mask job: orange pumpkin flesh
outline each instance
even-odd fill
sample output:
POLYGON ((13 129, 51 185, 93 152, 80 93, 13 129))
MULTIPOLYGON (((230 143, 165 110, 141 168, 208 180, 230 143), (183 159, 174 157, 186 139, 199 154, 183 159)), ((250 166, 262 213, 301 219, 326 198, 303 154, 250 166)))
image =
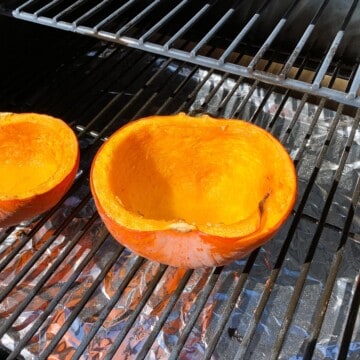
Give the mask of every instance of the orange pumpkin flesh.
POLYGON ((107 227, 116 240, 136 253, 150 259, 174 266, 191 268, 222 265, 246 255, 269 239, 285 221, 295 202, 297 185, 295 170, 291 159, 281 144, 265 130, 244 121, 236 120, 214 119, 208 116, 193 118, 182 113, 174 116, 155 116, 132 122, 120 129, 105 142, 94 159, 91 172, 91 188, 99 213, 107 227))
POLYGON ((5 227, 17 224, 24 220, 30 219, 52 208, 63 196, 70 187, 76 175, 79 164, 79 149, 77 139, 74 133, 66 123, 50 116, 30 113, 19 114, 9 113, 0 113, 0 227, 5 227))

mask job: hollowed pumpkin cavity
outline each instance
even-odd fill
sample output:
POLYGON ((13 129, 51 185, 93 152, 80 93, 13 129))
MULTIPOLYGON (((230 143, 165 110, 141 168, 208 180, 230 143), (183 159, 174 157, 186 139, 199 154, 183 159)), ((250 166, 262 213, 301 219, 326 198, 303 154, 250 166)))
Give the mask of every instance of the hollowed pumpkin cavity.
POLYGON ((20 114, 2 113, 0 119, 0 226, 6 226, 13 225, 23 220, 28 219, 51 208, 64 194, 72 183, 78 167, 79 153, 77 140, 72 130, 62 121, 45 115, 35 114, 20 114))
MULTIPOLYGON (((243 121, 213 119, 207 116, 193 118, 184 114, 174 116, 146 118, 129 124, 118 131, 104 144, 94 160, 91 176, 92 191, 100 213, 113 235, 122 243, 139 253, 150 258, 171 264, 193 267, 190 254, 185 255, 191 259, 180 264, 172 259, 165 259, 143 251, 148 246, 131 240, 128 230, 148 236, 152 233, 155 238, 164 233, 175 248, 176 236, 181 234, 181 241, 186 241, 185 235, 193 239, 195 234, 237 241, 242 238, 244 247, 251 237, 260 237, 251 246, 261 243, 261 239, 285 220, 294 202, 296 191, 296 178, 292 161, 280 143, 264 130, 243 121)), ((189 241, 189 251, 201 251, 201 243, 197 244, 198 250, 191 248, 193 242, 189 241)))

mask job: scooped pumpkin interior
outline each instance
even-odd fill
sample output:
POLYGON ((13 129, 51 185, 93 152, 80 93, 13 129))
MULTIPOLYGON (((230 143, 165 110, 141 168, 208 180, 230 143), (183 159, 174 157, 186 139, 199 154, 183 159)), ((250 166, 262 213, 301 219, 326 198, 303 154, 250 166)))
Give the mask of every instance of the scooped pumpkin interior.
POLYGON ((0 193, 10 196, 14 196, 35 188, 48 181, 51 176, 55 173, 61 159, 57 159, 56 153, 48 140, 51 130, 45 126, 41 129, 27 124, 16 123, 11 125, 7 125, 0 133, 0 164, 1 182, 0 193), (40 152, 36 151, 40 148, 44 150, 40 152))
POLYGON ((209 234, 230 237, 238 237, 253 233, 263 226, 272 226, 279 220, 277 215, 266 214, 265 209, 278 207, 281 212, 281 204, 284 194, 277 194, 281 181, 273 176, 278 173, 282 155, 289 163, 289 158, 286 152, 274 138, 263 130, 246 122, 234 120, 216 120, 206 116, 194 119, 184 114, 170 117, 153 118, 136 122, 126 126, 113 136, 98 154, 92 175, 94 187, 107 213, 125 226, 135 230, 173 229, 186 232, 197 229, 209 234))
POLYGON ((5 113, 0 124, 0 199, 23 198, 50 189, 72 170, 75 160, 73 157, 77 152, 76 148, 78 144, 74 140, 74 135, 69 136, 69 129, 61 124, 57 125, 58 120, 45 121, 45 118, 35 114, 15 115, 9 114, 7 117, 5 113))

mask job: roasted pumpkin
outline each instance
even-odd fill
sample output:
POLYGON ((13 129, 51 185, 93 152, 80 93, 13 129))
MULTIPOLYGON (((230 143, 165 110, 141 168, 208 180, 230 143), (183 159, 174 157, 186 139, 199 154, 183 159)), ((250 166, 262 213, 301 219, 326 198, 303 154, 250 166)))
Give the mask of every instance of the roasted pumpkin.
POLYGON ((240 120, 215 119, 208 116, 194 117, 181 113, 173 116, 155 116, 131 122, 114 133, 100 148, 93 161, 90 180, 92 193, 99 213, 108 229, 116 240, 136 253, 149 259, 174 266, 191 268, 222 265, 244 256, 267 241, 279 228, 287 218, 294 204, 297 188, 296 172, 292 161, 284 147, 270 134, 259 127, 240 120))
POLYGON ((0 227, 10 226, 32 218, 52 208, 63 196, 70 187, 76 175, 79 164, 79 148, 76 136, 69 126, 61 120, 46 115, 31 113, 16 114, 12 113, 0 113, 0 227))

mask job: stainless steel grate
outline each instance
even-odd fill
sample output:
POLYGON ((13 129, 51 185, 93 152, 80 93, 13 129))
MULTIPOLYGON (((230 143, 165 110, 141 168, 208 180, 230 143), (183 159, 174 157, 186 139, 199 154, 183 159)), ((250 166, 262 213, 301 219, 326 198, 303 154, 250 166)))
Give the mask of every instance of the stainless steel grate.
POLYGON ((244 1, 200 1, 180 0, 172 1, 160 0, 152 1, 126 0, 120 1, 110 0, 96 1, 40 0, 16 1, 8 1, 13 17, 83 34, 180 60, 290 89, 328 98, 341 103, 359 107, 360 103, 359 91, 360 81, 359 53, 357 49, 360 42, 360 33, 357 25, 360 18, 360 10, 357 0, 338 1, 324 0, 319 2, 301 1, 258 0, 248 4, 244 1), (294 75, 302 59, 310 50, 321 59, 321 65, 313 76, 305 75, 296 79, 294 75), (348 59, 352 58, 352 69, 342 75, 347 85, 336 88, 327 85, 336 61, 343 61, 344 57, 348 59), (273 51, 281 56, 281 60, 274 69, 263 70, 263 65, 273 51), (206 49, 216 44, 218 50, 210 56, 206 54, 206 49), (194 41, 185 48, 181 45, 189 39, 194 41), (168 36, 159 40, 159 32, 168 36), (356 72, 350 82, 350 71, 356 72), (239 53, 243 55, 240 60, 236 60, 239 53))
MULTIPOLYGON (((223 72, 198 65, 119 46, 50 29, 44 33, 24 23, 16 37, 16 30, 9 30, 10 42, 18 46, 4 55, 10 60, 0 71, 2 81, 0 111, 33 111, 50 113, 67 120, 77 132, 81 148, 81 168, 74 186, 60 204, 47 214, 31 222, 0 231, 0 342, 10 353, 9 360, 21 355, 25 358, 94 358, 175 359, 179 358, 222 359, 287 359, 294 357, 325 359, 359 359, 360 323, 359 303, 360 229, 359 195, 360 110, 340 103, 333 110, 331 101, 323 97, 313 99, 310 95, 223 72), (104 139, 122 124, 142 116, 174 113, 180 111, 209 112, 218 116, 244 118, 265 128, 281 140, 295 161, 299 177, 299 196, 294 212, 280 232, 268 243, 248 257, 221 268, 191 270, 175 269, 141 259, 120 246, 109 236, 97 214, 89 192, 88 171, 94 154, 104 139), (23 37, 28 31, 33 36, 23 37)), ((310 60, 304 57, 295 77, 300 77, 310 60)), ((264 68, 272 67, 272 59, 268 59, 264 68)), ((208 49, 208 56, 218 49, 214 47, 208 49)), ((328 85, 334 85, 337 70, 328 85)))

